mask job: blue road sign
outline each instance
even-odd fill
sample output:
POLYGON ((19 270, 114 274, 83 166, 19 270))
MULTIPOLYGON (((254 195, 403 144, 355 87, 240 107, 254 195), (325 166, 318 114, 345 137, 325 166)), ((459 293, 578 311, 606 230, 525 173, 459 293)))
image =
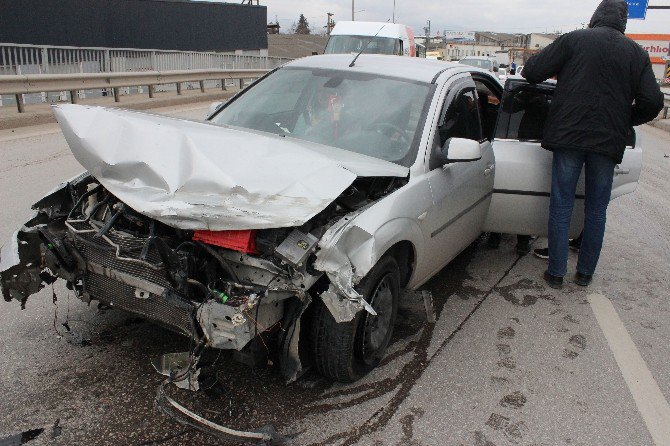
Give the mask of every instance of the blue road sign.
POLYGON ((628 13, 628 19, 636 19, 645 20, 648 6, 648 0, 627 0, 629 10, 628 13))

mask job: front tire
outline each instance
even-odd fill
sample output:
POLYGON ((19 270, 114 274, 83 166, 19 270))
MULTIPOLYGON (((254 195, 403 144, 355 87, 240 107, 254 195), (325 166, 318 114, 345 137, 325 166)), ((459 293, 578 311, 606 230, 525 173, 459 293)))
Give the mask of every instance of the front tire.
POLYGON ((366 301, 374 308, 378 315, 374 316, 364 310, 360 311, 351 322, 337 323, 325 305, 321 300, 315 300, 311 331, 311 339, 315 365, 321 374, 333 380, 346 383, 356 381, 374 369, 382 360, 392 335, 397 313, 399 297, 399 282, 400 272, 396 259, 384 255, 361 282, 358 288, 366 301))

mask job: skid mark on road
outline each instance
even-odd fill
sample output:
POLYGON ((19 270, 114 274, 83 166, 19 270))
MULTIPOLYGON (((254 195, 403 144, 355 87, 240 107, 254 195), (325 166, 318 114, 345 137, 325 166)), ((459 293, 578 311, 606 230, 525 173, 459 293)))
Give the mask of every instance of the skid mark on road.
POLYGON ((657 383, 639 352, 609 299, 602 295, 592 294, 588 299, 597 321, 607 341, 640 413, 654 441, 656 446, 670 446, 670 408, 657 383))

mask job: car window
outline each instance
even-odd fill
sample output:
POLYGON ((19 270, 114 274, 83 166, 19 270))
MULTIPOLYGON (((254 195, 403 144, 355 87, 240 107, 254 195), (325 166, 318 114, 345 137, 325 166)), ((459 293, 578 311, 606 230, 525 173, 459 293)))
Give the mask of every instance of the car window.
POLYGON ((467 87, 459 89, 449 103, 445 113, 440 121, 439 127, 440 147, 450 138, 461 138, 470 139, 478 141, 482 140, 481 133, 478 100, 475 87, 467 87))
POLYGON ((478 77, 474 79, 476 85, 479 102, 479 107, 482 131, 485 139, 493 140, 496 123, 500 106, 500 94, 497 90, 495 91, 490 87, 492 80, 488 83, 478 77))
POLYGON ((338 54, 357 53, 361 52, 369 54, 384 54, 391 55, 400 53, 398 40, 390 37, 368 36, 359 36, 335 35, 330 37, 326 46, 324 54, 338 54))
POLYGON ((340 148, 411 167, 415 160, 418 149, 418 140, 428 105, 434 89, 430 84, 374 75, 359 73, 354 70, 334 70, 295 68, 282 68, 250 88, 227 105, 211 118, 210 122, 268 132, 340 148))
POLYGON ((553 93, 553 89, 540 89, 530 86, 526 86, 509 91, 505 93, 496 132, 496 138, 526 141, 541 141, 545 124, 551 104, 553 93))

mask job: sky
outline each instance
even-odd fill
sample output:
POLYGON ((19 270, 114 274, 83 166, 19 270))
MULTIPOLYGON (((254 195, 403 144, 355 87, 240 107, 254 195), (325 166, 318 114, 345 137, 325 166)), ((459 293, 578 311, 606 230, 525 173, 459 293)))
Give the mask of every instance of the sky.
MULTIPOLYGON (((558 30, 566 32, 579 28, 588 23, 600 0, 396 0, 396 23, 401 23, 411 26, 417 34, 422 34, 427 20, 431 20, 431 30, 489 31, 518 33, 551 32, 558 30)), ((301 13, 305 15, 313 31, 325 27, 327 12, 335 13, 334 20, 351 20, 351 0, 260 0, 260 4, 268 7, 268 22, 278 19, 283 31, 287 30, 298 18, 301 13)), ((393 17, 393 0, 354 0, 356 20, 375 21, 385 21, 393 17)), ((670 33, 670 10, 648 10, 646 21, 634 20, 629 21, 628 32, 637 33, 670 33)), ((670 0, 649 0, 651 5, 670 6, 670 0)))

